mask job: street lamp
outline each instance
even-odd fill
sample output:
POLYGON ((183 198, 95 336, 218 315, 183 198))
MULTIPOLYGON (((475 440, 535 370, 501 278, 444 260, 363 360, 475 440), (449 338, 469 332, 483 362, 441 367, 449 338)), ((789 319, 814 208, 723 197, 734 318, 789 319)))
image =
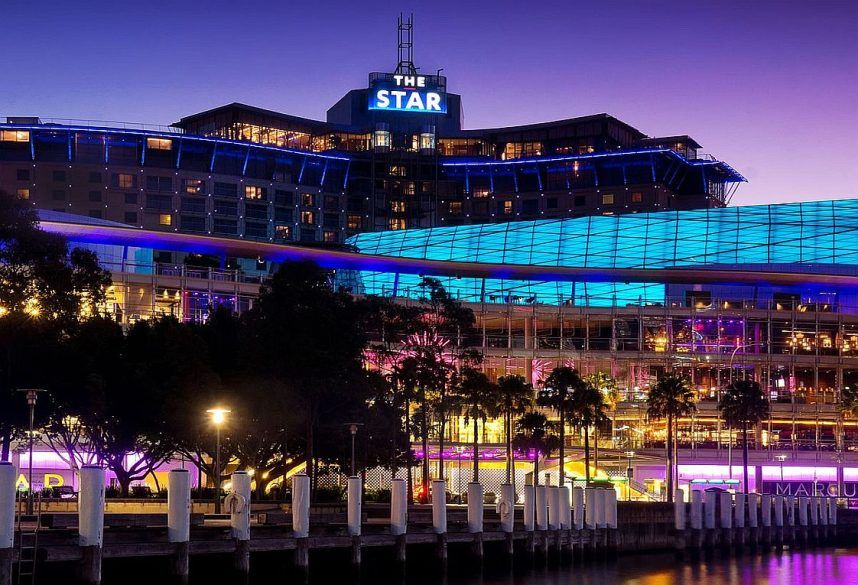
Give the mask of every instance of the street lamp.
POLYGON ((345 423, 349 430, 351 437, 351 475, 353 478, 356 474, 355 440, 357 432, 360 426, 363 426, 363 423, 355 422, 350 423, 345 423))
POLYGON ((212 423, 215 425, 216 431, 215 477, 215 489, 214 510, 215 514, 220 514, 221 510, 220 492, 221 480, 220 443, 220 436, 221 428, 231 410, 222 408, 213 408, 206 411, 210 415, 212 423))
POLYGON ((35 435, 34 430, 34 416, 37 399, 39 392, 45 392, 45 389, 18 389, 19 392, 25 393, 26 401, 29 408, 29 418, 28 447, 29 451, 28 462, 28 481, 27 514, 32 515, 34 511, 33 508, 33 455, 35 435))
POLYGON ((783 466, 784 461, 787 459, 787 455, 781 454, 776 456, 776 459, 779 461, 780 465, 780 479, 782 483, 784 481, 783 466))
POLYGON ((625 455, 627 458, 627 501, 631 501, 631 491, 632 487, 631 484, 633 477, 633 470, 632 463, 635 453, 634 451, 626 451, 625 455))

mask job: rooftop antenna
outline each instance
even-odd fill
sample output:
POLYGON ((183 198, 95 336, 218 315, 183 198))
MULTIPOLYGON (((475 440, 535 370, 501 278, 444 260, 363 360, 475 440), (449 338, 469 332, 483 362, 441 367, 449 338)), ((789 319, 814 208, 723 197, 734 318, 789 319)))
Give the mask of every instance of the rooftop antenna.
POLYGON ((405 20, 401 12, 398 18, 398 64, 395 73, 402 74, 415 75, 417 71, 413 62, 413 13, 405 20))

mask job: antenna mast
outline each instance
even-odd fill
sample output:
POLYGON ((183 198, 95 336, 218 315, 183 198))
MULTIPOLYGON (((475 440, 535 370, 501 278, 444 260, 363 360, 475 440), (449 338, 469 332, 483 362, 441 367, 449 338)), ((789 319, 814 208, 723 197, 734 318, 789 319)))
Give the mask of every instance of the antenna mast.
POLYGON ((401 12, 398 18, 398 64, 395 73, 402 74, 415 75, 417 71, 413 62, 413 13, 405 20, 401 12))

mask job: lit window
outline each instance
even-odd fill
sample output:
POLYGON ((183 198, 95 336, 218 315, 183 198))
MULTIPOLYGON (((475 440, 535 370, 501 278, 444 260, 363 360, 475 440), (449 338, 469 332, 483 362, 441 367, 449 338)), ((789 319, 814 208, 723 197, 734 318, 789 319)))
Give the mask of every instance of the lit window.
POLYGON ((374 132, 374 146, 377 148, 389 148, 390 146, 391 136, 389 131, 378 130, 374 132))
POLYGON ((351 230, 356 230, 361 229, 362 225, 362 217, 359 215, 351 215, 351 214, 347 216, 347 228, 351 230))
POLYGON ((406 228, 406 224, 405 219, 399 218, 389 218, 389 230, 402 230, 406 228))
POLYGON ((641 203, 643 198, 643 194, 640 192, 632 192, 631 197, 631 202, 634 203, 641 203))
POLYGON ((245 198, 255 200, 266 198, 266 189, 267 188, 253 185, 245 185, 245 198))
POLYGON ((301 223, 303 224, 310 225, 315 224, 315 216, 314 212, 310 211, 301 211, 301 223))
POLYGON ((170 214, 160 214, 159 217, 159 224, 165 226, 171 226, 172 224, 172 215, 170 214))
POLYGON ((406 205, 404 201, 397 201, 393 200, 395 201, 390 201, 390 207, 392 212, 397 213, 405 213, 406 209, 406 205))
POLYGON ((603 205, 613 205, 614 203, 614 195, 609 193, 605 193, 607 194, 603 194, 601 200, 603 205))
POLYGON ((510 200, 506 200, 508 201, 503 201, 503 214, 510 215, 513 213, 513 202, 510 200))
POLYGON ((19 188, 16 192, 18 198, 25 200, 29 199, 30 195, 30 190, 27 188, 19 188))
POLYGON ((0 141, 9 142, 28 142, 30 138, 30 134, 29 131, 5 130, 0 131, 0 141))
POLYGON ((275 225, 275 235, 278 239, 285 240, 290 239, 291 234, 291 230, 290 226, 286 225, 275 225))
POLYGON ((473 189, 473 197, 478 198, 482 198, 490 196, 490 189, 487 187, 478 187, 473 189))
POLYGON ((458 201, 454 201, 449 203, 449 213, 455 215, 462 214, 462 202, 458 201))
POLYGON ((315 206, 315 196, 311 193, 301 193, 301 205, 306 206, 315 206))
POLYGON ((184 191, 189 194, 202 194, 205 190, 205 184, 204 180, 198 179, 183 179, 184 191))
POLYGON ((337 232, 333 231, 325 230, 323 233, 323 242, 333 243, 337 242, 337 232))
POLYGON ((124 189, 133 188, 135 185, 135 176, 131 174, 120 173, 118 176, 118 182, 117 187, 124 189))
POLYGON ((160 150, 170 150, 172 145, 172 140, 163 138, 147 138, 147 148, 151 149, 160 150))
POLYGON ((391 165, 389 173, 391 176, 406 176, 406 170, 404 166, 396 165, 391 165))

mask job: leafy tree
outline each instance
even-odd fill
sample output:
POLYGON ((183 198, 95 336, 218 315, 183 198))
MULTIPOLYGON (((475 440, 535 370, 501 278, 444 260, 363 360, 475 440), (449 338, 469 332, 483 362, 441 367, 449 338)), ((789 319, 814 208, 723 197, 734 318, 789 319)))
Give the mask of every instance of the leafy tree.
POLYGON ((565 432, 567 420, 576 414, 574 410, 573 393, 582 386, 582 381, 577 371, 572 368, 561 366, 553 369, 551 373, 543 382, 543 386, 537 397, 537 404, 554 410, 559 415, 559 435, 560 439, 559 454, 559 485, 565 485, 565 432))
POLYGON ((539 485, 538 469, 539 458, 548 456, 562 445, 562 441, 559 436, 554 433, 558 426, 554 423, 550 422, 544 414, 537 412, 528 412, 518 419, 515 424, 516 433, 512 441, 513 448, 528 454, 533 457, 533 486, 539 485))
POLYGON ((676 427, 679 418, 689 415, 695 411, 694 396, 688 380, 683 376, 669 375, 659 379, 655 386, 651 387, 647 399, 647 416, 655 420, 667 419, 667 439, 666 443, 667 461, 667 502, 672 502, 675 483, 677 464, 677 450, 676 427))
POLYGON ((747 494, 749 487, 748 472, 748 427, 754 427, 770 416, 770 405, 759 383, 752 380, 738 380, 728 385, 722 394, 718 404, 719 410, 728 427, 741 429, 742 433, 743 470, 744 490, 747 494))
MULTIPOLYGON (((600 371, 583 377, 583 382, 601 393, 603 397, 603 401, 606 409, 614 409, 619 398, 619 393, 616 382, 608 373, 600 371)), ((594 427, 594 466, 598 469, 599 461, 599 445, 600 423, 594 427)), ((608 417, 603 417, 603 422, 609 422, 608 417)))
POLYGON ((500 412, 500 395, 498 385, 490 381, 484 373, 466 365, 461 371, 455 391, 460 414, 464 415, 465 422, 472 425, 473 435, 473 471, 472 482, 477 483, 479 479, 479 423, 483 423, 483 429, 488 418, 500 412))
POLYGON ((591 384, 581 383, 573 390, 571 398, 571 412, 570 421, 575 428, 583 430, 584 435, 585 479, 588 484, 590 480, 590 464, 589 431, 590 427, 597 428, 606 422, 605 406, 603 393, 591 384))
POLYGON ((513 435, 513 417, 525 413, 534 403, 534 389, 521 375, 507 375, 499 378, 497 383, 499 398, 499 410, 504 419, 504 435, 506 455, 506 483, 512 483, 513 457, 512 439, 513 435))

